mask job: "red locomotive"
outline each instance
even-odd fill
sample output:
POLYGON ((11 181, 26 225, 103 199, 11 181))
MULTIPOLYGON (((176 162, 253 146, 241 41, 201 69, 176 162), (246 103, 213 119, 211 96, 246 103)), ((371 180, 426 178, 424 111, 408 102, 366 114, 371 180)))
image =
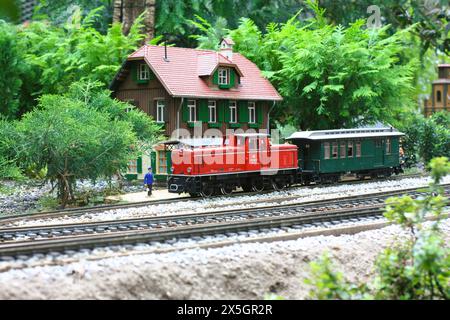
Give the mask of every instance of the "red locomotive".
POLYGON ((387 177, 402 172, 399 151, 399 138, 405 134, 389 128, 359 128, 357 129, 348 129, 296 132, 286 139, 293 144, 271 144, 268 135, 255 133, 233 134, 216 142, 190 149, 180 149, 172 151, 172 172, 168 180, 169 192, 180 193, 186 192, 194 196, 199 195, 206 197, 220 193, 225 195, 240 187, 245 191, 260 191, 270 189, 280 190, 292 184, 335 183, 345 174, 352 174, 361 179, 368 177, 375 178, 387 177))
POLYGON ((240 186, 245 191, 261 191, 268 186, 280 189, 294 182, 293 178, 297 168, 298 151, 296 145, 283 144, 279 145, 271 144, 268 135, 256 133, 247 133, 245 134, 232 134, 221 141, 220 145, 206 146, 190 149, 180 149, 172 151, 172 174, 168 181, 169 192, 181 193, 186 192, 193 196, 198 195, 206 197, 219 193, 228 194, 240 186))

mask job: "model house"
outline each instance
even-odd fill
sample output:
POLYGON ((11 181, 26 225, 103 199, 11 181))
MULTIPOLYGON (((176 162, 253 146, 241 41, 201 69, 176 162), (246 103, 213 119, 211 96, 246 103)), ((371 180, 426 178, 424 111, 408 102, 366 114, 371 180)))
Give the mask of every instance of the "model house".
MULTIPOLYGON (((145 45, 129 56, 115 77, 110 87, 116 98, 131 103, 145 112, 163 126, 164 132, 168 139, 216 138, 228 130, 268 129, 271 108, 282 98, 268 80, 264 78, 259 69, 255 64, 240 54, 233 52, 233 41, 229 39, 222 39, 219 51, 145 45)), ((130 163, 129 178, 140 178, 147 166, 152 165, 157 179, 164 179, 171 167, 170 158, 170 145, 162 144, 154 147, 154 151, 149 156, 130 163)))

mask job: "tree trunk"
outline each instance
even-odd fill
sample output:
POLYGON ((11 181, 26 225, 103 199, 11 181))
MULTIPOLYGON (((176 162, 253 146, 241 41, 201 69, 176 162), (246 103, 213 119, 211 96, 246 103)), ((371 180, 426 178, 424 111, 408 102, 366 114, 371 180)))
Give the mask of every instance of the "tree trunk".
POLYGON ((145 11, 146 11, 143 22, 144 26, 145 37, 144 41, 146 42, 154 38, 155 32, 155 12, 156 0, 114 0, 113 13, 113 22, 118 22, 122 23, 122 30, 125 35, 128 34, 133 23, 136 18, 145 11))

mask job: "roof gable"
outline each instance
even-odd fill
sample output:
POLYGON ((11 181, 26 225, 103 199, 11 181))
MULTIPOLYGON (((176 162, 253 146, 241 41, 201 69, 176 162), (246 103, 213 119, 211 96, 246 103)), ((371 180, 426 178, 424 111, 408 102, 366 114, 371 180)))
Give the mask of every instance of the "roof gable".
POLYGON ((144 59, 171 96, 180 97, 212 98, 223 99, 250 100, 269 100, 280 101, 282 98, 268 80, 263 77, 258 67, 248 59, 238 53, 233 53, 233 61, 231 61, 216 51, 173 47, 167 47, 168 62, 164 60, 165 55, 163 46, 157 46, 145 45, 139 49, 128 57, 128 60, 140 60, 144 59), (242 76, 241 83, 236 89, 220 90, 208 86, 201 76, 211 75, 220 65, 232 67, 242 76))

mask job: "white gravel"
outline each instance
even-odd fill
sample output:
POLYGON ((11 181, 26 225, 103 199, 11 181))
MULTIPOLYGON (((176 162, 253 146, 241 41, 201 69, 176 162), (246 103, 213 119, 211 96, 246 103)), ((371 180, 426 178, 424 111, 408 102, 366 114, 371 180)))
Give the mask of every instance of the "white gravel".
MULTIPOLYGON (((291 199, 280 202, 280 204, 286 204, 304 202, 337 198, 363 194, 367 194, 400 189, 427 186, 432 179, 423 177, 421 178, 407 178, 399 180, 390 180, 370 182, 359 184, 342 184, 334 186, 304 187, 298 187, 279 192, 273 192, 266 194, 249 196, 227 197, 218 197, 209 199, 197 200, 188 200, 171 204, 150 205, 144 207, 110 210, 97 213, 91 213, 74 217, 66 216, 59 218, 31 220, 32 221, 18 221, 4 226, 12 227, 57 224, 61 224, 80 223, 98 221, 107 221, 134 218, 183 214, 194 213, 200 213, 206 211, 220 211, 227 209, 253 208, 257 207, 271 205, 266 200, 291 197, 291 199)), ((442 183, 450 183, 450 175, 443 179, 442 183)))
MULTIPOLYGON (((161 254, 148 254, 116 257, 93 261, 84 260, 71 264, 17 269, 7 271, 9 262, 0 262, 0 299, 261 299, 270 291, 290 299, 305 299, 308 294, 308 286, 302 281, 309 276, 309 262, 318 258, 326 251, 331 254, 336 265, 351 280, 368 281, 373 275, 373 262, 376 256, 384 247, 389 246, 396 237, 404 239, 408 234, 397 226, 390 226, 382 229, 362 232, 355 235, 331 236, 322 236, 281 242, 248 244, 238 244, 226 247, 211 249, 192 249, 161 254)), ((448 244, 450 239, 450 220, 446 219, 441 225, 448 244)))

